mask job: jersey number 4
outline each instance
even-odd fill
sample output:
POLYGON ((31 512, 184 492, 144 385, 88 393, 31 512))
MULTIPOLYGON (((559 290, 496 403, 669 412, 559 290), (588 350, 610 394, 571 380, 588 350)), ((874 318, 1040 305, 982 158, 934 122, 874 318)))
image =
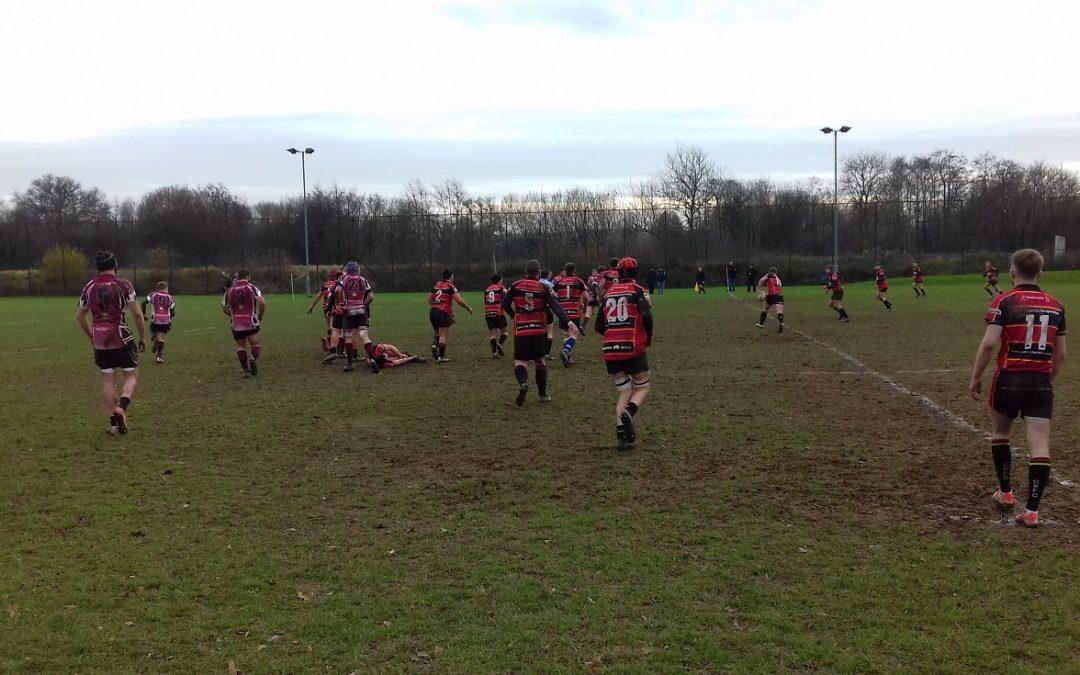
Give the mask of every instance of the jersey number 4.
POLYGON ((616 321, 623 322, 627 320, 629 316, 628 301, 626 296, 622 296, 615 298, 608 298, 605 304, 605 312, 607 321, 612 322, 616 321))
POLYGON ((1036 318, 1036 314, 1026 314, 1026 324, 1025 349, 1033 348, 1035 325, 1037 319, 1040 330, 1040 336, 1037 345, 1038 350, 1045 350, 1048 336, 1049 315, 1045 314, 1040 315, 1036 318))

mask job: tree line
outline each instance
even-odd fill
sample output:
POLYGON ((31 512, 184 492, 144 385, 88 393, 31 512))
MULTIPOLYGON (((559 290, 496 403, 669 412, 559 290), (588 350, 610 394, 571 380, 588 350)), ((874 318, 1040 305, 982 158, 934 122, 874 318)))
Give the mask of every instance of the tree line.
MULTIPOLYGON (((580 187, 492 196, 473 195, 455 178, 434 185, 412 180, 394 197, 334 185, 311 189, 307 200, 311 262, 326 265, 356 258, 374 269, 438 271, 446 266, 474 269, 506 268, 535 255, 551 265, 574 259, 584 269, 617 254, 628 254, 672 268, 796 255, 823 256, 832 253, 832 185, 817 178, 795 183, 730 178, 702 149, 681 145, 669 152, 653 177, 605 191, 580 187)), ((1080 180, 1075 173, 1047 162, 1021 163, 987 154, 970 159, 945 149, 909 157, 866 151, 844 158, 840 175, 840 244, 842 253, 877 257, 899 252, 909 255, 971 251, 1008 251, 1025 245, 1050 248, 1055 235, 1080 238, 1080 180)), ((13 270, 36 267, 50 248, 68 246, 89 253, 98 248, 111 248, 128 261, 158 268, 200 267, 229 269, 242 266, 284 269, 304 262, 303 201, 299 195, 252 203, 222 185, 159 187, 136 199, 110 200, 103 192, 66 176, 44 175, 0 206, 0 267, 13 270)))

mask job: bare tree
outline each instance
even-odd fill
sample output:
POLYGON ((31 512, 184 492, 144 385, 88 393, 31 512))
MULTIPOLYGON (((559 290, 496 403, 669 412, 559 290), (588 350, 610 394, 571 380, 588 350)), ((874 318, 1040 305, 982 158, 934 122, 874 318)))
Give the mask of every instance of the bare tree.
MULTIPOLYGON (((717 177, 716 167, 701 148, 694 146, 680 146, 666 155, 663 172, 660 179, 664 190, 664 194, 676 207, 684 219, 692 240, 697 247, 702 245, 699 234, 701 211, 708 201, 710 183, 717 177)), ((707 258, 707 241, 703 249, 707 258)))

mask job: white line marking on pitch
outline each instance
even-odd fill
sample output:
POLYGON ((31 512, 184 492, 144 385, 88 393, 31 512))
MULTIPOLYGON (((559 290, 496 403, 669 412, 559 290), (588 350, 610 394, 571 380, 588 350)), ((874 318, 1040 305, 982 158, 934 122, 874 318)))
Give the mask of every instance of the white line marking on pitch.
MULTIPOLYGON (((955 369, 919 369, 915 370, 900 370, 894 371, 898 374, 926 374, 949 373, 959 372, 955 369)), ((839 374, 843 375, 864 374, 865 371, 832 371, 808 370, 799 372, 800 375, 826 375, 839 374)))
POLYGON ((0 352, 0 354, 5 355, 12 355, 24 353, 33 352, 44 351, 50 349, 49 347, 40 347, 38 348, 33 348, 25 350, 19 350, 0 352))

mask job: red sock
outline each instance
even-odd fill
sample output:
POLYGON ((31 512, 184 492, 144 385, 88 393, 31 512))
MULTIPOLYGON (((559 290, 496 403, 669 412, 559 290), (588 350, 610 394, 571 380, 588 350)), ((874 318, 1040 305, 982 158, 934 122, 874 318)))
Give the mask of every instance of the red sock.
POLYGON ((261 353, 261 345, 253 345, 251 349, 252 359, 258 359, 261 353))

